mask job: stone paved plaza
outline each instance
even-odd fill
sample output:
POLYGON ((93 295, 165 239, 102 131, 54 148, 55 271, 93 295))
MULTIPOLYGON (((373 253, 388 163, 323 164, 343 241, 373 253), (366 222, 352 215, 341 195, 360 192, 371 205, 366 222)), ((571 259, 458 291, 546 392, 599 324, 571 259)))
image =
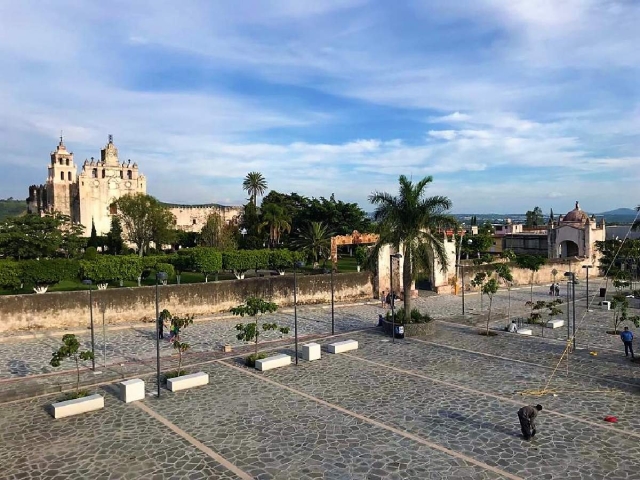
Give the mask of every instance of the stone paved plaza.
MULTIPOLYGON (((611 312, 578 310, 578 350, 559 363, 566 341, 566 329, 544 330, 545 338, 502 333, 492 337, 479 336, 475 324, 482 324, 478 295, 467 295, 468 316, 460 316, 460 297, 446 296, 420 298, 415 304, 439 319, 434 337, 391 341, 375 328, 377 315, 383 311, 377 303, 336 308, 337 339, 358 339, 359 350, 333 356, 323 351, 322 359, 262 373, 246 368, 237 356, 210 353, 224 340, 239 346, 232 329, 237 320, 220 318, 198 322, 186 332, 196 351, 188 359, 187 370, 208 372, 210 385, 176 393, 163 390, 160 398, 154 397, 154 342, 149 325, 107 330, 107 371, 124 361, 121 376, 137 375, 147 381, 148 397, 132 405, 118 401, 110 384, 90 388, 105 396, 105 410, 54 421, 44 408, 59 394, 3 403, 0 419, 0 478, 130 478, 391 479, 496 479, 640 479, 640 467, 634 459, 640 454, 640 365, 625 359, 619 339, 609 335, 611 312), (543 403, 537 436, 530 443, 521 439, 516 411, 521 405, 543 403), (606 414, 620 417, 615 425, 603 421, 606 414)), ((40 376, 57 342, 58 335, 1 342, 2 382, 0 386, 0 403, 3 390, 59 375, 40 376)), ((327 336, 330 331, 330 310, 319 307, 298 309, 300 335, 327 336)), ((513 315, 525 314, 528 288, 511 292, 513 315)), ((505 325, 506 298, 502 293, 493 301, 498 318, 491 326, 494 331, 505 325)), ((294 354, 290 334, 279 342, 264 345, 278 352, 294 354)), ((268 318, 284 323, 292 321, 292 312, 285 311, 268 318)), ((168 345, 163 346, 165 366, 173 361, 168 345)), ((533 290, 537 299, 547 299, 545 286, 533 290)), ((83 380, 102 381, 85 371, 83 380)), ((330 337, 317 341, 330 344, 330 337)))

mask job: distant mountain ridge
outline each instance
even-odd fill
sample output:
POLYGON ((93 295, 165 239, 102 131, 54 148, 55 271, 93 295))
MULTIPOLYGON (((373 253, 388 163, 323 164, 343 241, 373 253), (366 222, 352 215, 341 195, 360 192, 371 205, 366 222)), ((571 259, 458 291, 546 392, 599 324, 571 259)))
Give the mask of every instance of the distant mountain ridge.
POLYGON ((618 208, 616 209, 604 212, 595 215, 614 216, 634 216, 635 218, 636 213, 636 209, 626 208, 618 208))

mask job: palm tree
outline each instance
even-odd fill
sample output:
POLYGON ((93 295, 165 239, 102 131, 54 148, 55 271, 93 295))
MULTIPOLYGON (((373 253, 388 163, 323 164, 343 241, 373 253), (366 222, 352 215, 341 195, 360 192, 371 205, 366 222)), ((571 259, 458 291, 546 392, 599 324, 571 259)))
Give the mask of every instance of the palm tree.
POLYGON ((447 270, 448 264, 447 254, 444 245, 444 233, 439 230, 457 226, 456 219, 446 213, 452 206, 449 198, 442 196, 425 197, 426 188, 434 179, 429 175, 415 184, 402 174, 399 178, 399 196, 393 196, 385 192, 375 192, 369 196, 369 201, 376 206, 373 219, 379 223, 380 238, 376 250, 386 244, 390 244, 400 251, 402 248, 403 262, 403 282, 404 306, 407 317, 411 311, 411 302, 410 287, 418 270, 430 271, 436 258, 440 264, 443 272, 447 270))
POLYGON ((254 207, 257 207, 257 197, 258 195, 262 196, 265 192, 267 188, 267 182, 261 173, 257 172, 249 172, 246 176, 243 182, 243 190, 247 191, 250 196, 250 200, 254 207))
POLYGON ((294 247, 304 252, 309 256, 313 258, 314 264, 318 262, 319 257, 326 259, 328 258, 331 242, 331 232, 328 231, 328 227, 323 222, 311 222, 306 225, 306 229, 299 231, 299 235, 293 243, 294 247))
POLYGON ((279 243, 280 236, 282 232, 291 232, 291 218, 281 206, 269 202, 262 210, 262 221, 258 226, 258 231, 261 231, 265 227, 269 227, 269 243, 272 248, 279 243))

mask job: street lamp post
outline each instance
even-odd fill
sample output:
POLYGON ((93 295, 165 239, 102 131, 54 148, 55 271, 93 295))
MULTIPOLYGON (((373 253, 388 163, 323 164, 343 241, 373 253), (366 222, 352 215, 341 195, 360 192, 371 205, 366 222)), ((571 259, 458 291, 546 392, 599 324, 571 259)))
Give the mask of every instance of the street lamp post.
POLYGON ((95 361, 95 342, 94 325, 93 312, 92 289, 92 280, 86 279, 81 282, 89 287, 89 295, 90 317, 91 340, 92 362, 92 369, 94 373, 96 372, 95 361))
POLYGON ((331 267, 331 277, 330 275, 331 283, 331 332, 333 336, 335 333, 335 328, 334 330, 335 325, 334 318, 334 277, 333 264, 331 267))
MULTIPOLYGON (((576 321, 575 300, 575 274, 572 272, 565 272, 564 276, 570 278, 572 290, 572 309, 573 331, 573 351, 576 352, 576 341, 575 334, 576 324, 575 326, 576 321)), ((567 285, 567 290, 569 290, 569 285, 567 285)))
POLYGON ((465 294, 464 273, 464 265, 460 264, 459 264, 455 266, 460 269, 461 273, 462 296, 462 314, 464 317, 465 313, 465 294))
MULTIPOLYGON (((401 253, 390 254, 390 281, 391 299, 392 321, 392 343, 395 343, 395 292, 393 288, 393 284, 392 280, 393 276, 393 258, 399 259, 403 258, 401 253)), ((405 312, 405 316, 408 314, 405 312)))
POLYGON ((300 261, 295 261, 294 264, 294 327, 295 349, 295 362, 298 366, 298 335, 297 312, 297 268, 301 268, 305 264, 300 261))
POLYGON ((586 271, 586 294, 587 312, 588 310, 590 305, 589 286, 589 269, 593 267, 590 265, 583 265, 582 268, 587 270, 586 271))
POLYGON ((160 391, 161 387, 160 378, 161 369, 160 358, 160 340, 162 333, 161 323, 159 309, 159 294, 158 296, 159 281, 165 281, 168 275, 164 272, 157 272, 156 275, 155 303, 156 311, 156 343, 157 365, 157 397, 160 398, 160 391))

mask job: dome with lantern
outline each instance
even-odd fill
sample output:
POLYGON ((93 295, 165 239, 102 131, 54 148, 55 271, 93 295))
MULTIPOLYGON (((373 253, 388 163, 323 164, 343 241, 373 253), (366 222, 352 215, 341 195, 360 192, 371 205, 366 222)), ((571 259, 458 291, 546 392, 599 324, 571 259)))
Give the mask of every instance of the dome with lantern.
POLYGON ((561 220, 562 222, 566 222, 585 223, 589 221, 589 217, 587 213, 582 210, 579 205, 579 202, 576 201, 575 208, 566 214, 561 220))

